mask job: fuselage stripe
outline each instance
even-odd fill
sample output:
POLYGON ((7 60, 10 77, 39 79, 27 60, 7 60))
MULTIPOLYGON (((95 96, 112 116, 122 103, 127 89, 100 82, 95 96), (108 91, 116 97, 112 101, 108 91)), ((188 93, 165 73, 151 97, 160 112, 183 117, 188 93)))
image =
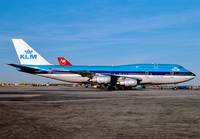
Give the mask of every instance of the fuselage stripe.
MULTIPOLYGON (((86 71, 82 71, 80 72, 91 73, 107 74, 114 75, 166 75, 171 76, 169 75, 174 76, 196 76, 191 72, 161 72, 155 71, 157 72, 143 71, 88 71, 90 72, 86 71)), ((50 70, 51 71, 41 70, 36 73, 38 74, 72 74, 72 73, 64 71, 50 70)))

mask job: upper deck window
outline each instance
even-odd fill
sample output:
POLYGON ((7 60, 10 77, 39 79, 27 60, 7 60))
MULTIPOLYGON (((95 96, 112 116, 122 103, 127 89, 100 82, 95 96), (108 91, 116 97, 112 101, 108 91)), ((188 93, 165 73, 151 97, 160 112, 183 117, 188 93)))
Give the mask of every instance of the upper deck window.
POLYGON ((142 67, 141 65, 141 68, 155 68, 153 67, 142 67))
POLYGON ((161 68, 170 68, 171 69, 173 67, 158 67, 161 68))

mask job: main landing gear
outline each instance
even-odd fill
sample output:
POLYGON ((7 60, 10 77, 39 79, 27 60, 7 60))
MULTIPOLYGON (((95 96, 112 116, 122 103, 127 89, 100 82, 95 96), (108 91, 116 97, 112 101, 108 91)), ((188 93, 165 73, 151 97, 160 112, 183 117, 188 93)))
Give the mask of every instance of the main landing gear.
POLYGON ((173 89, 175 92, 178 88, 176 83, 173 88, 173 89))
POLYGON ((129 87, 118 85, 102 84, 100 87, 101 90, 113 91, 114 90, 132 90, 133 88, 134 87, 129 87))
POLYGON ((110 91, 115 90, 114 86, 103 84, 100 86, 101 91, 102 90, 106 90, 110 91))

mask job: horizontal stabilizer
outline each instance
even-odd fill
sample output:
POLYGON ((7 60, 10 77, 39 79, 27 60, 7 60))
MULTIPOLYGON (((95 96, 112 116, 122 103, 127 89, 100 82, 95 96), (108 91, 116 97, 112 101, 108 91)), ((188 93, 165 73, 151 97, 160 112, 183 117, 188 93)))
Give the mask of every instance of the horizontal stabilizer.
POLYGON ((19 65, 10 63, 7 63, 7 64, 16 68, 20 71, 21 71, 34 74, 35 73, 39 71, 40 69, 33 68, 19 65))

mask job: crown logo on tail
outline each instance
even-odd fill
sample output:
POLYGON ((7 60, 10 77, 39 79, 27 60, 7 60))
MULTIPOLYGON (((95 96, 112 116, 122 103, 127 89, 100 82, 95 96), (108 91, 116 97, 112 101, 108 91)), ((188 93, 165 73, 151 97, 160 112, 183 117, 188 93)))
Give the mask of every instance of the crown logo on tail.
POLYGON ((26 55, 27 54, 32 54, 33 50, 28 50, 30 49, 24 51, 26 55))

